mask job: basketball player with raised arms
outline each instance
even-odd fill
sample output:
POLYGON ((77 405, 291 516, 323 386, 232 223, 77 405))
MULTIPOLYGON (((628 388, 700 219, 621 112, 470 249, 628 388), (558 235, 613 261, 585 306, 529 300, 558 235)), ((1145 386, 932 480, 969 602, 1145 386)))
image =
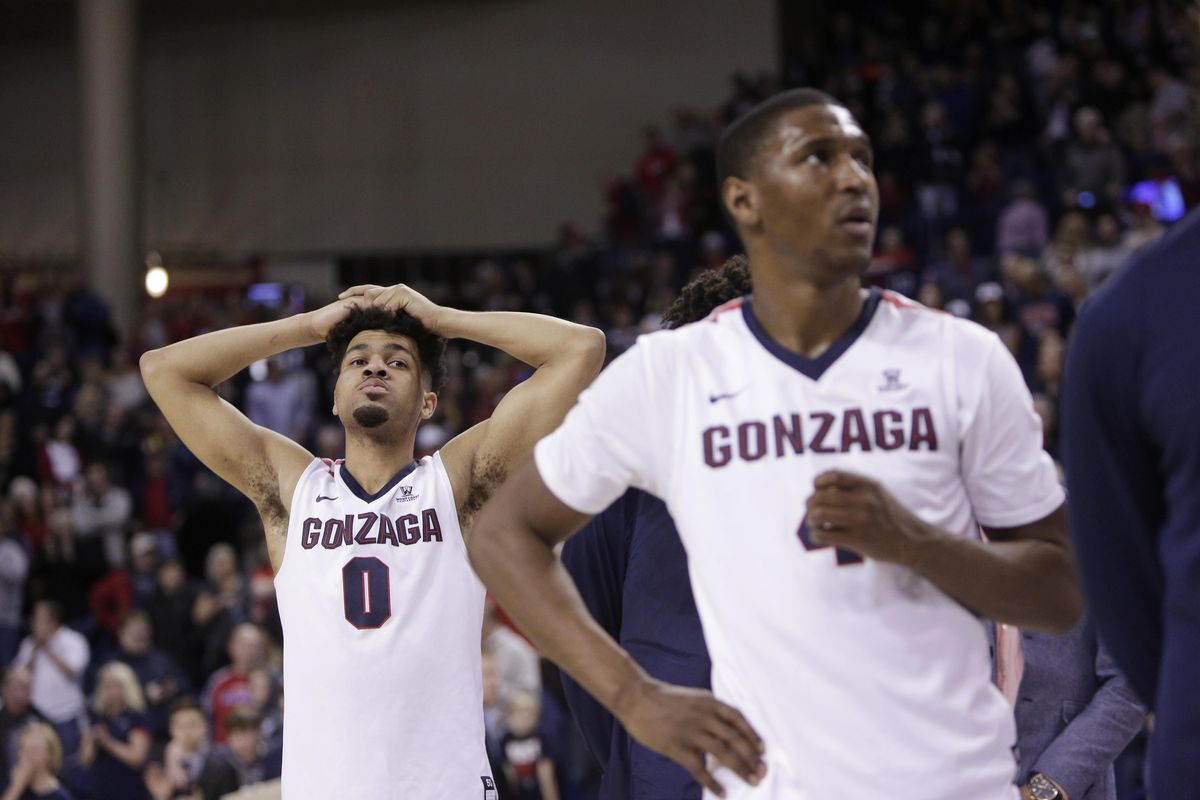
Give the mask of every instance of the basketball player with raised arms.
POLYGON ((273 568, 284 635, 284 683, 287 689, 282 782, 286 800, 397 800, 496 800, 485 749, 480 642, 485 590, 469 566, 464 536, 481 504, 539 438, 555 427, 603 363, 604 337, 598 330, 539 315, 501 312, 471 313, 438 306, 408 287, 355 286, 327 307, 281 320, 212 332, 147 353, 140 364, 147 389, 181 439, 202 462, 252 500, 260 512, 273 568), (338 368, 332 407, 346 429, 345 461, 316 459, 299 444, 252 423, 212 388, 257 360, 325 340, 338 368), (534 374, 503 397, 491 417, 456 437, 434 455, 414 461, 416 428, 436 411, 446 338, 464 338, 497 348, 535 368, 534 374))
POLYGON ((609 708, 634 738, 682 763, 713 795, 761 800, 1016 800, 1013 714, 993 682, 983 618, 1060 633, 1071 629, 1083 605, 1066 537, 1064 498, 1020 370, 998 338, 978 325, 932 311, 893 293, 861 289, 860 276, 870 260, 878 207, 870 141, 850 112, 827 94, 795 89, 768 100, 734 123, 722 136, 716 158, 722 199, 749 256, 753 291, 692 325, 647 335, 609 367, 481 512, 468 546, 477 572, 534 643, 609 708), (662 497, 680 532, 713 668, 712 690, 721 703, 701 704, 697 693, 653 680, 591 620, 551 548, 632 486, 662 497), (743 713, 753 732, 728 724, 731 706, 743 713))

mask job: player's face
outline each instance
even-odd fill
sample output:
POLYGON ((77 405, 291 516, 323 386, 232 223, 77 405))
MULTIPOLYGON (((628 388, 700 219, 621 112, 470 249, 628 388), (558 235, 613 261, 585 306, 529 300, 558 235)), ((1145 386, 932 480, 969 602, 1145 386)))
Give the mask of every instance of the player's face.
POLYGON ((334 412, 347 428, 397 430, 415 428, 419 421, 431 417, 437 396, 425 390, 416 344, 410 337, 378 331, 363 331, 351 340, 343 357, 334 392, 334 412))
POLYGON ((750 180, 753 206, 750 227, 765 237, 770 247, 805 271, 807 278, 822 282, 837 281, 863 272, 870 261, 878 216, 879 194, 872 167, 873 153, 868 137, 848 110, 835 105, 813 105, 785 113, 777 122, 774 134, 764 141, 750 180))

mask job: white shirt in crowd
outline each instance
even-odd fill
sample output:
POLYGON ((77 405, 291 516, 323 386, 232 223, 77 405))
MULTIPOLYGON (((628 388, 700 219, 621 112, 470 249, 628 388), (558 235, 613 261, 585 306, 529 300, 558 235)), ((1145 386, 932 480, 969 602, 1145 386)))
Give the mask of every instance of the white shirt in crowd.
POLYGON ((82 688, 83 672, 90 660, 90 649, 85 636, 63 625, 51 637, 44 648, 35 651, 33 637, 27 637, 23 640, 15 660, 17 664, 27 665, 32 673, 32 705, 53 723, 62 723, 75 718, 85 711, 85 700, 82 688), (73 677, 67 677, 45 650, 51 650, 73 672, 73 677))

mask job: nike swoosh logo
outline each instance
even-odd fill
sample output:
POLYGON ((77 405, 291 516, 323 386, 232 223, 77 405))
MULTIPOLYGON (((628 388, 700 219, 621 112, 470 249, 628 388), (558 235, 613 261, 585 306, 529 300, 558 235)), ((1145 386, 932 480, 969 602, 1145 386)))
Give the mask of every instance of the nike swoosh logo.
POLYGON ((721 400, 728 399, 737 396, 745 390, 744 388, 733 392, 709 395, 709 403, 715 403, 721 400))
POLYGON ((337 497, 319 496, 315 499, 318 503, 325 500, 337 500, 337 497))

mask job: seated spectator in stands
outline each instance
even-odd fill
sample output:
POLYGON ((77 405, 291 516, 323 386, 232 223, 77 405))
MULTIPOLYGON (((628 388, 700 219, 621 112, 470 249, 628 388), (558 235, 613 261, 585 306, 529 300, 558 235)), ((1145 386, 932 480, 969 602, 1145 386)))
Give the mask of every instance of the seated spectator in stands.
POLYGON ((483 646, 494 658, 498 671, 498 701, 501 707, 506 707, 510 698, 520 691, 538 697, 541 692, 541 678, 540 661, 536 650, 522 637, 502 621, 494 602, 490 596, 485 601, 483 629, 483 646))
POLYGON ((148 613, 134 609, 127 614, 121 624, 118 635, 118 648, 111 659, 129 666, 137 677, 146 702, 146 710, 152 733, 158 735, 167 733, 167 711, 180 694, 190 689, 188 678, 179 666, 167 653, 152 646, 152 624, 148 613))
POLYGON ((238 773, 239 786, 243 787, 279 778, 281 774, 282 748, 268 751, 262 732, 262 718, 248 706, 234 709, 226 719, 227 743, 217 750, 238 773))
MULTIPOLYGON (((65 414, 55 423, 52 436, 43 437, 37 456, 37 477, 41 482, 52 485, 60 495, 65 497, 71 490, 79 477, 82 464, 80 455, 74 443, 75 433, 74 419, 65 414)), ((38 377, 35 369, 35 382, 38 377)))
POLYGON ((1076 110, 1073 119, 1075 136, 1068 144, 1065 151, 1061 184, 1063 191, 1063 204, 1070 208, 1114 207, 1120 202, 1125 178, 1125 164, 1120 149, 1112 141, 1099 112, 1090 106, 1076 110))
POLYGON ((100 544, 105 566, 109 568, 123 567, 126 561, 126 529, 131 518, 132 508, 129 492, 125 489, 111 484, 108 465, 97 460, 86 467, 83 490, 77 494, 72 505, 73 523, 81 554, 85 552, 85 548, 95 548, 90 543, 97 540, 100 544))
POLYGON ((86 734, 80 752, 77 785, 79 795, 90 800, 140 800, 147 796, 141 773, 149 755, 152 739, 145 712, 145 702, 136 676, 128 666, 119 662, 111 662, 100 671, 93 702, 93 724, 86 734))
POLYGON ((881 286, 909 297, 916 297, 920 277, 916 261, 916 253, 906 244, 903 230, 898 226, 892 225, 883 228, 880 232, 878 247, 865 274, 868 283, 881 286))
POLYGON ((62 766, 63 754, 61 745, 52 727, 45 723, 31 722, 22 729, 19 736, 19 755, 4 793, 0 796, 0 800, 74 800, 74 796, 59 784, 58 775, 62 766))
POLYGON ((1013 199, 1004 209, 997 220, 996 233, 996 251, 1000 253, 1011 252, 1040 253, 1049 242, 1049 226, 1047 212, 1038 199, 1036 189, 1031 181, 1027 180, 1014 181, 1011 194, 1013 199))
POLYGON ((30 559, 20 537, 20 530, 16 527, 10 507, 5 503, 0 509, 0 665, 8 664, 16 652, 20 639, 20 628, 22 621, 22 603, 26 580, 30 566, 30 559))
POLYGON ((499 702, 499 670, 494 656, 484 646, 481 662, 482 688, 484 711, 485 745, 492 774, 497 785, 499 798, 508 798, 512 796, 504 769, 504 759, 500 744, 506 732, 505 709, 499 702))
POLYGON ((212 751, 209 740, 208 722, 203 710, 197 702, 190 698, 181 698, 172 705, 169 717, 170 741, 152 757, 145 771, 146 786, 154 800, 216 800, 239 789, 238 773, 229 762, 212 751))
POLYGON ((554 766, 539 730, 540 706, 537 696, 526 692, 518 692, 509 699, 505 719, 506 731, 501 741, 504 771, 510 788, 510 796, 517 800, 558 800, 559 796, 554 766))
POLYGON ((976 287, 981 283, 995 279, 995 268, 991 260, 973 254, 970 236, 964 228, 954 227, 948 231, 945 240, 945 252, 943 260, 935 264, 926 271, 925 280, 936 282, 945 301, 972 298, 976 287))
POLYGON ((665 178, 675 170, 679 164, 679 156, 675 151, 663 138, 659 129, 654 126, 648 126, 643 131, 644 149, 635 166, 637 185, 643 198, 651 202, 656 201, 660 196, 665 178))
POLYGON ((309 374, 286 369, 285 364, 289 354, 281 354, 266 360, 267 371, 264 380, 253 380, 245 391, 245 414, 251 421, 296 441, 307 441, 312 420, 315 395, 309 374))
POLYGON ((250 685, 253 701, 249 707, 262 719, 262 734, 265 745, 268 751, 282 748, 283 726, 283 688, 268 668, 254 670, 250 677, 250 685))
POLYGON ((35 603, 31 615, 31 633, 21 644, 13 664, 29 669, 32 676, 32 701, 35 708, 54 726, 65 756, 69 757, 78 750, 86 717, 86 710, 82 687, 83 674, 90 658, 90 649, 87 640, 79 633, 62 625, 60 605, 50 600, 41 600, 35 603))
POLYGON ((237 554, 232 545, 221 542, 212 546, 207 555, 205 567, 207 583, 207 587, 214 595, 220 607, 228 610, 237 622, 243 621, 246 617, 248 602, 248 591, 245 580, 239 569, 237 554))
POLYGON ((32 677, 27 668, 11 665, 5 672, 3 682, 0 686, 0 702, 4 703, 0 711, 0 786, 7 786, 11 770, 17 763, 20 752, 19 736, 29 722, 46 722, 45 718, 32 706, 32 677))
POLYGON ((1090 291, 1100 287, 1122 264, 1128 255, 1122 242, 1122 231, 1116 215, 1112 213, 1103 213, 1095 221, 1095 232, 1090 244, 1079 253, 1076 263, 1090 291))
POLYGON ((251 686, 251 677, 254 672, 267 666, 267 644, 265 636, 259 627, 251 623, 242 623, 235 628, 229 640, 227 649, 231 663, 211 676, 204 693, 204 704, 213 719, 213 741, 219 744, 227 742, 226 720, 235 708, 254 704, 254 695, 251 686))
POLYGON ((158 549, 155 535, 144 530, 135 534, 130 540, 130 567, 127 573, 133 592, 133 601, 135 606, 143 609, 147 608, 153 597, 157 588, 158 549))
MULTIPOLYGON (((196 596, 195 589, 188 582, 182 564, 175 558, 160 564, 157 571, 157 585, 152 599, 147 608, 154 637, 154 644, 168 655, 177 664, 195 670, 199 664, 195 649, 193 612, 196 596)), ((197 685, 206 677, 192 672, 188 676, 193 684, 197 685)))
POLYGON ((1019 341, 1019 329, 1009 316, 1004 289, 1000 284, 993 282, 985 282, 977 287, 975 294, 976 309, 973 319, 997 335, 1010 351, 1015 354, 1019 341))
POLYGON ((8 498, 14 516, 13 523, 21 534, 22 542, 30 554, 36 557, 41 554, 47 533, 47 525, 40 491, 35 481, 27 476, 16 476, 9 485, 8 498))

